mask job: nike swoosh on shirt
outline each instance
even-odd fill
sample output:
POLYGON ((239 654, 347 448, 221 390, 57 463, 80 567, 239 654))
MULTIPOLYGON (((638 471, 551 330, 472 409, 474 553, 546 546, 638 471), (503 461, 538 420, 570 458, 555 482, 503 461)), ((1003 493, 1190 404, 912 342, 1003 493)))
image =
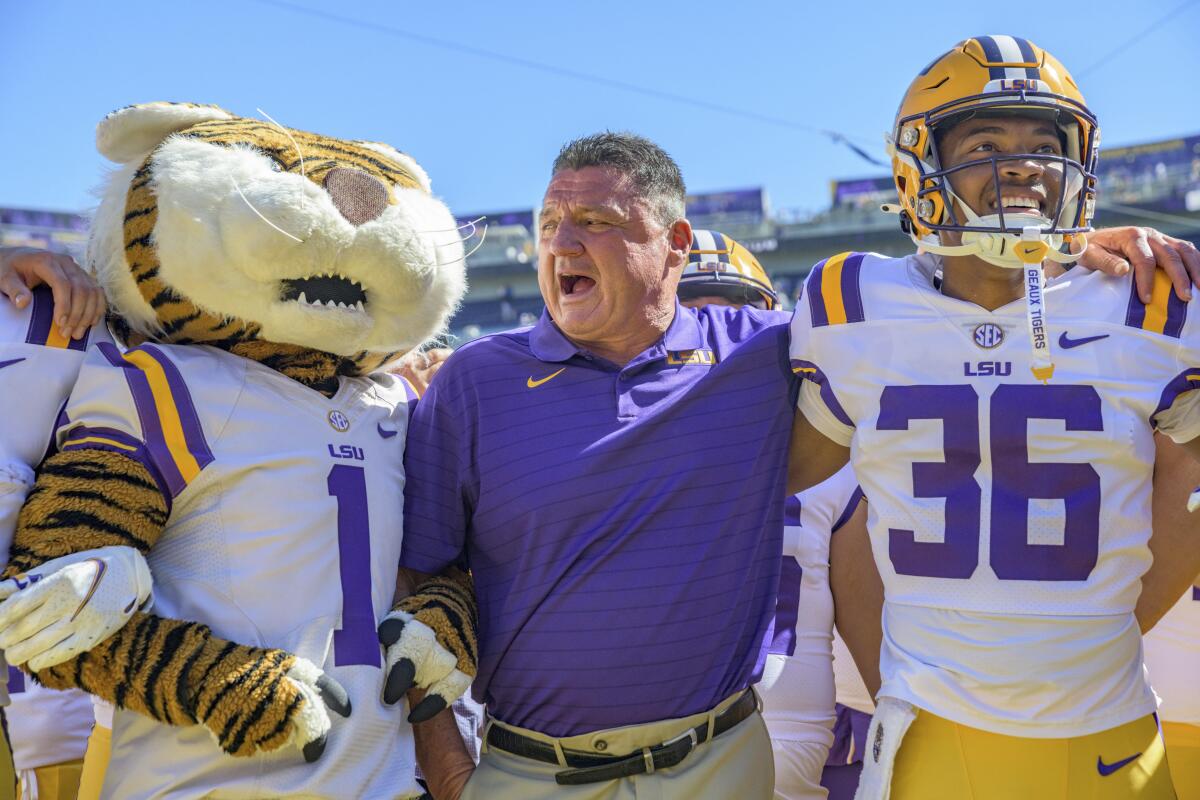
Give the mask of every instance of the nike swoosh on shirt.
POLYGON ((531 375, 527 380, 527 387, 531 389, 539 386, 547 382, 565 371, 565 367, 545 377, 535 381, 531 375))
POLYGON ((1105 764, 1100 756, 1098 756, 1097 763, 1097 770, 1101 776, 1109 776, 1128 764, 1140 757, 1143 754, 1140 752, 1131 756, 1111 764, 1105 764))
POLYGON ((5 361, 0 361, 0 369, 26 360, 24 356, 20 358, 18 358, 5 361))
POLYGON ((1060 336, 1058 342, 1059 346, 1064 349, 1069 349, 1107 338, 1111 335, 1105 334, 1075 339, 1071 339, 1065 331, 1060 336))
POLYGON ((398 431, 394 430, 390 430, 383 428, 381 424, 377 423, 377 431, 380 436, 385 439, 391 438, 397 435, 398 431))

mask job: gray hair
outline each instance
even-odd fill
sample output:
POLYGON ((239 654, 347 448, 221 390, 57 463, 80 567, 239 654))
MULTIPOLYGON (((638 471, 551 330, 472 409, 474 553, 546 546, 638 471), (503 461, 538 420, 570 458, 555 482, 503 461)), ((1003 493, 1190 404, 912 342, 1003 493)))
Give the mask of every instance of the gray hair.
POLYGON ((626 175, 633 185, 639 197, 651 205, 658 220, 667 227, 685 216, 685 201, 686 189, 679 167, 669 154, 649 139, 629 132, 605 132, 577 138, 563 146, 553 164, 552 175, 564 170, 578 170, 590 167, 603 167, 612 168, 626 175))

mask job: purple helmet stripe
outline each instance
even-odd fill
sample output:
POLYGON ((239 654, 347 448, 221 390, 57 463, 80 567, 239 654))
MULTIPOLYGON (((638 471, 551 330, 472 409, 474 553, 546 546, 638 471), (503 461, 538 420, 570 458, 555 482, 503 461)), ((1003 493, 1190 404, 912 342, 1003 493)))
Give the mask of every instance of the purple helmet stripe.
MULTIPOLYGON (((1020 37, 1012 37, 1019 47, 1022 57, 1025 62, 1030 62, 1037 63, 1037 58, 1029 41, 1020 37)), ((1040 79, 1040 71, 1039 67, 1035 66, 1026 68, 1026 77, 1032 79, 1040 79)))

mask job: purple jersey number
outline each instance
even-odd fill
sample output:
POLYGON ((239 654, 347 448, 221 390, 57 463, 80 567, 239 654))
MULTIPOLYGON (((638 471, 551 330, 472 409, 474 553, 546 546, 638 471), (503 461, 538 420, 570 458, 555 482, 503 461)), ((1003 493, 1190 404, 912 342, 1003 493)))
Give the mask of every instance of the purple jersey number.
POLYGON ((770 654, 793 656, 797 644, 795 631, 798 620, 799 602, 803 570, 797 559, 792 556, 783 556, 782 561, 772 639, 768 650, 770 654))
POLYGON ((327 479, 328 491, 338 502, 338 539, 340 576, 343 598, 342 627, 334 632, 335 666, 362 665, 381 667, 380 647, 371 593, 370 533, 364 468, 339 464, 332 467, 327 479))
MULTIPOLYGON (((1100 476, 1090 464, 1033 462, 1029 460, 1027 427, 1030 419, 1062 420, 1069 431, 1103 431, 1099 393, 1091 386, 1001 385, 991 397, 992 498, 990 564, 1000 580, 1086 581, 1098 559, 1100 494, 1100 476), (1032 544, 1028 541, 1029 502, 1034 499, 1062 499, 1065 512, 1064 542, 1060 545, 1032 544)), ((916 542, 912 530, 889 529, 889 555, 898 574, 961 579, 972 577, 979 563, 981 489, 973 476, 980 463, 978 395, 971 386, 888 386, 881 395, 878 430, 908 430, 910 420, 935 419, 943 421, 945 461, 912 464, 915 498, 944 497, 946 526, 942 542, 916 542)))

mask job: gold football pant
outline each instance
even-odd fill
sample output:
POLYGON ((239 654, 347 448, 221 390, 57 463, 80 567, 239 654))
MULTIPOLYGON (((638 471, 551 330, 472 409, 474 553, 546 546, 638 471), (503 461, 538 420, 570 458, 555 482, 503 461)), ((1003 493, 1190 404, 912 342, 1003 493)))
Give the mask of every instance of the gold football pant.
POLYGON ((16 787, 17 783, 11 748, 8 737, 7 722, 4 716, 4 709, 0 706, 0 800, 13 800, 16 795, 16 787))
POLYGON ((99 800, 100 794, 111 752, 111 729, 95 724, 89 737, 83 764, 78 796, 79 800, 99 800))
POLYGON ((77 800, 83 762, 82 758, 70 761, 21 771, 18 793, 18 798, 35 797, 39 800, 77 800), (27 782, 34 782, 36 786, 28 786, 27 782))
POLYGON ((891 800, 1108 800, 1171 800, 1175 797, 1163 742, 1154 717, 1147 716, 1118 727, 1090 735, 1066 738, 1029 738, 1000 735, 956 723, 920 710, 901 742, 894 766, 891 800))
POLYGON ((1200 800, 1200 726, 1169 722, 1163 722, 1162 727, 1167 753, 1167 757, 1175 787, 1179 800, 1200 800))

